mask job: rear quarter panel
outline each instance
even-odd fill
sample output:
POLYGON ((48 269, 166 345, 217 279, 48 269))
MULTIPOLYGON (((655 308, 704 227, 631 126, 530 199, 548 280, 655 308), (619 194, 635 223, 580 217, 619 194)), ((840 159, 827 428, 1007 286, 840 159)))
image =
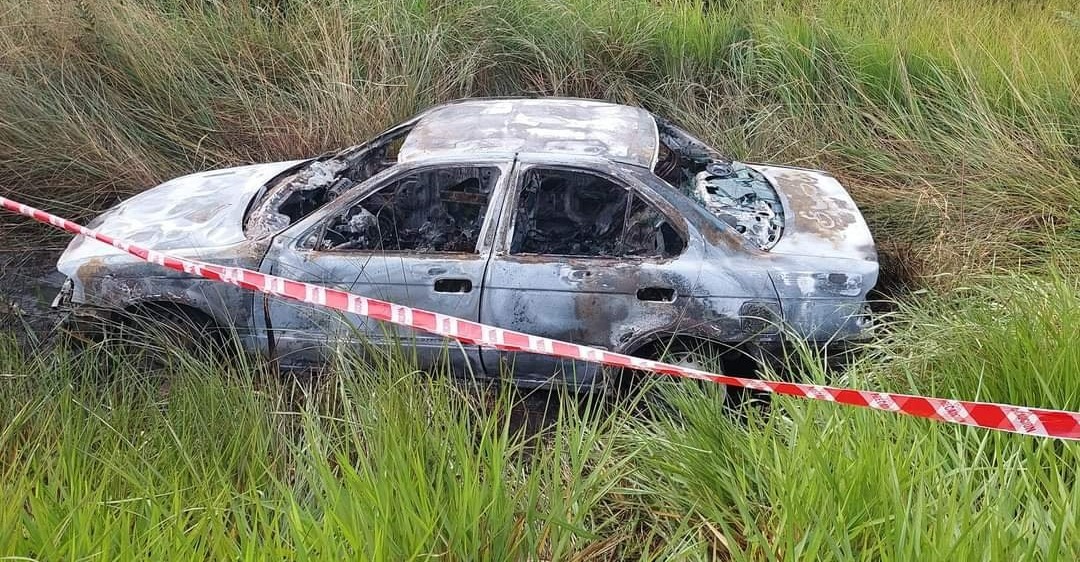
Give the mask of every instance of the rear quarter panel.
POLYGON ((768 259, 769 273, 780 299, 786 328, 802 339, 817 342, 857 339, 864 336, 865 307, 869 292, 876 283, 878 267, 876 262, 833 258, 806 258, 791 256, 773 256, 768 259))

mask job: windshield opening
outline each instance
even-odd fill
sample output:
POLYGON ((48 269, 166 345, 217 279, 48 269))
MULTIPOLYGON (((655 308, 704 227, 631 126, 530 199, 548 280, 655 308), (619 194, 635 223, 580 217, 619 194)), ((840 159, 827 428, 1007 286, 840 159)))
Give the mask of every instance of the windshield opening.
POLYGON ((782 234, 784 220, 783 207, 775 190, 763 175, 745 164, 725 158, 715 150, 672 123, 656 117, 660 141, 657 161, 653 171, 659 177, 688 196, 760 249, 767 250, 775 246, 782 234))
POLYGON ((244 222, 245 234, 250 238, 258 238, 280 231, 325 205, 355 186, 397 163, 398 153, 404 139, 413 127, 411 122, 386 132, 365 144, 343 150, 337 153, 316 158, 308 164, 270 182, 263 188, 253 201, 244 222))

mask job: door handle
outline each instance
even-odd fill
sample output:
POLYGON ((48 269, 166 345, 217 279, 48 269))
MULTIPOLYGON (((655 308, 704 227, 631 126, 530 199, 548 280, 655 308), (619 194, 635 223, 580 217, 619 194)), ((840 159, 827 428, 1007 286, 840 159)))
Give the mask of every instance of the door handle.
POLYGON ((448 293, 469 293, 472 289, 472 282, 470 279, 458 278, 441 278, 435 280, 434 287, 435 292, 448 293))
POLYGON ((676 294, 674 288, 660 287, 647 287, 638 289, 637 294, 637 300, 653 302, 665 302, 670 303, 675 301, 676 294))

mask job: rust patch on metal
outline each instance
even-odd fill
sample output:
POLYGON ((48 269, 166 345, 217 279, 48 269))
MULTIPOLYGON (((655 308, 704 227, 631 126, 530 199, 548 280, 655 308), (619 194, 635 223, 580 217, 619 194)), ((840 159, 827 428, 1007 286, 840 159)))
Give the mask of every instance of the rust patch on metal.
POLYGON ((785 171, 777 176, 777 180, 788 199, 793 212, 792 217, 799 231, 813 232, 822 237, 830 240, 842 235, 844 230, 857 221, 856 211, 848 201, 822 195, 818 185, 818 179, 813 175, 799 171, 785 171))

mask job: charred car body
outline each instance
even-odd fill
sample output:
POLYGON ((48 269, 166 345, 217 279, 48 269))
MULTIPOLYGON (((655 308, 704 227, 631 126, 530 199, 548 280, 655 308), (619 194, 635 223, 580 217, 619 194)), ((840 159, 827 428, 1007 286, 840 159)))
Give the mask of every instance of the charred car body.
MULTIPOLYGON (((362 145, 310 160, 248 166, 184 176, 131 198, 91 222, 92 228, 158 250, 219 264, 244 267, 502 327, 633 354, 655 355, 675 338, 711 342, 741 349, 770 350, 792 335, 819 344, 857 339, 867 330, 866 299, 879 271, 870 231, 850 197, 835 179, 819 171, 732 162, 678 127, 639 108, 577 99, 485 99, 461 101, 433 108, 362 145)), ((563 382, 592 388, 604 382, 596 365, 529 354, 511 354, 456 343, 376 321, 227 286, 144 263, 105 245, 76 237, 57 265, 70 278, 60 300, 80 314, 123 314, 151 304, 201 316, 234 332, 245 349, 267 355, 285 367, 321 363, 335 344, 380 343, 394 337, 410 343, 422 364, 447 359, 458 370, 492 377, 510 373, 521 383, 563 382)))

